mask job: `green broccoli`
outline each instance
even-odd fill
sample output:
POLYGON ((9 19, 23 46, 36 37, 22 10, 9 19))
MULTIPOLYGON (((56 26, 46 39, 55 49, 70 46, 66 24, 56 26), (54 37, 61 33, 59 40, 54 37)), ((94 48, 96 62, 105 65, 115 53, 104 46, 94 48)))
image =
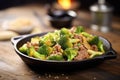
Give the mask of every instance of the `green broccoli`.
POLYGON ((44 55, 47 56, 52 52, 52 48, 44 44, 45 45, 40 46, 37 52, 39 52, 39 53, 44 55))
POLYGON ((28 50, 28 56, 30 56, 43 60, 45 60, 46 56, 45 58, 45 55, 39 53, 33 48, 35 47, 30 47, 28 50))
POLYGON ((70 39, 71 44, 72 43, 76 43, 80 41, 79 39, 70 39))
POLYGON ((94 44, 97 45, 99 51, 104 52, 105 52, 104 49, 103 43, 99 38, 98 36, 94 36, 91 40, 87 41, 92 45, 94 44))
POLYGON ((25 53, 27 53, 28 48, 27 45, 28 44, 23 44, 22 47, 19 48, 20 52, 25 53))
POLYGON ((73 44, 70 42, 70 38, 66 35, 62 35, 64 36, 61 36, 58 42, 61 46, 64 51, 66 48, 72 48, 73 44))
POLYGON ((82 32, 84 32, 84 30, 82 26, 77 26, 79 27, 76 27, 75 33, 79 33, 78 34, 82 32))
POLYGON ((94 36, 88 41, 89 43, 89 44, 93 45, 93 44, 97 45, 99 43, 99 39, 98 36, 94 36))
POLYGON ((94 36, 86 32, 82 32, 81 34, 87 38, 92 38, 94 36))
POLYGON ((31 43, 38 43, 39 45, 40 37, 38 36, 31 38, 31 43))
POLYGON ((48 46, 53 46, 54 45, 57 38, 58 38, 56 34, 55 36, 55 33, 48 33, 42 37, 39 42, 40 46, 44 44, 46 44, 48 46))
POLYGON ((73 48, 67 48, 66 50, 65 48, 64 55, 67 56, 67 61, 70 61, 74 59, 74 58, 77 54, 77 50, 73 48))
POLYGON ((94 36, 85 32, 80 33, 85 36, 86 38, 87 36, 88 42, 89 44, 93 45, 97 45, 99 51, 104 52, 105 52, 104 49, 103 43, 99 38, 98 36, 94 36))
POLYGON ((100 51, 105 52, 104 48, 103 43, 100 39, 97 45, 99 50, 100 51))
POLYGON ((54 33, 53 38, 54 36, 54 40, 56 43, 59 39, 60 35, 60 30, 55 30, 54 33))
POLYGON ((64 60, 63 55, 57 54, 53 54, 47 57, 48 60, 52 60, 63 61, 64 60))
POLYGON ((69 35, 70 36, 71 35, 70 31, 66 28, 62 28, 60 31, 60 35, 69 35))

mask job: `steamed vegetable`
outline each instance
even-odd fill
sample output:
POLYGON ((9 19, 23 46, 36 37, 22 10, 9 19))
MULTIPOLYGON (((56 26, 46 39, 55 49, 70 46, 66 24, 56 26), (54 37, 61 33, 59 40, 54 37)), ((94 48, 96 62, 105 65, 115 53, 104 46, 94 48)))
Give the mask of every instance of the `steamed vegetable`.
POLYGON ((75 31, 75 33, 79 33, 84 32, 84 30, 82 26, 78 26, 75 31))
POLYGON ((52 52, 52 48, 46 45, 43 45, 39 47, 38 50, 39 53, 44 55, 47 56, 52 52))
POLYGON ((31 46, 28 50, 28 55, 42 60, 45 60, 45 55, 39 53, 32 47, 31 46))
POLYGON ((56 35, 52 33, 49 33, 47 34, 43 37, 42 37, 40 41, 40 45, 43 45, 44 44, 48 46, 53 46, 55 43, 55 37, 56 35))
POLYGON ((72 48, 67 48, 66 50, 65 48, 64 55, 67 56, 67 61, 69 61, 73 60, 73 59, 77 54, 77 50, 72 48))
POLYGON ((73 45, 70 41, 69 37, 66 35, 62 36, 61 36, 58 42, 61 46, 63 50, 64 49, 65 50, 67 48, 72 48, 73 45))
POLYGON ((103 43, 100 39, 97 45, 99 50, 99 51, 104 52, 105 52, 104 48, 103 43))
POLYGON ((104 52, 105 52, 104 49, 103 43, 99 38, 98 36, 94 36, 88 33, 84 32, 80 33, 85 36, 87 39, 90 45, 97 45, 99 51, 104 52))
POLYGON ((27 53, 28 48, 27 45, 28 44, 25 44, 23 45, 18 49, 23 53, 27 53))
POLYGON ((63 61, 64 60, 63 55, 55 54, 48 56, 49 57, 46 59, 51 60, 63 61))
POLYGON ((62 28, 60 31, 60 35, 66 35, 70 36, 71 34, 69 30, 65 28, 62 28))
POLYGON ((65 61, 82 60, 84 59, 93 58, 100 55, 104 54, 105 50, 104 49, 103 43, 99 38, 98 36, 89 34, 90 33, 85 32, 82 26, 77 26, 79 27, 74 27, 71 29, 63 28, 60 30, 55 30, 54 32, 50 32, 46 34, 45 35, 40 37, 38 36, 31 38, 31 40, 24 44, 19 48, 20 52, 21 52, 29 56, 43 60, 48 60, 65 61))
POLYGON ((82 32, 81 34, 86 37, 88 38, 92 38, 93 36, 90 34, 86 32, 82 32))
POLYGON ((31 43, 39 43, 40 37, 36 36, 38 37, 31 38, 31 43))

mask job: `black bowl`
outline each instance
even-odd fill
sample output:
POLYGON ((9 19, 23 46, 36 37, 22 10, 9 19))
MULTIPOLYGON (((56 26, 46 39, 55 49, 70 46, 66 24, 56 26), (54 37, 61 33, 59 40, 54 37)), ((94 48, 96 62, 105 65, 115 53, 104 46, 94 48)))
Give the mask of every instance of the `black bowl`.
POLYGON ((67 11, 59 10, 53 10, 55 11, 48 12, 48 18, 52 26, 59 29, 63 27, 64 27, 68 28, 72 26, 72 22, 73 20, 77 15, 75 11, 70 11, 72 10, 67 11))
POLYGON ((40 33, 42 34, 37 34, 20 36, 12 38, 11 41, 13 44, 14 48, 16 52, 27 65, 32 68, 38 70, 46 70, 55 71, 59 71, 64 70, 62 71, 72 70, 79 69, 87 67, 89 68, 90 65, 95 66, 95 65, 100 63, 101 62, 102 62, 107 59, 111 59, 116 58, 116 53, 113 49, 109 41, 102 37, 98 37, 102 40, 106 51, 105 51, 104 55, 99 56, 91 59, 89 59, 78 61, 58 61, 44 60, 40 60, 36 58, 34 58, 20 52, 19 49, 22 45, 28 41, 30 41, 31 38, 37 36, 42 36, 47 33, 40 33))

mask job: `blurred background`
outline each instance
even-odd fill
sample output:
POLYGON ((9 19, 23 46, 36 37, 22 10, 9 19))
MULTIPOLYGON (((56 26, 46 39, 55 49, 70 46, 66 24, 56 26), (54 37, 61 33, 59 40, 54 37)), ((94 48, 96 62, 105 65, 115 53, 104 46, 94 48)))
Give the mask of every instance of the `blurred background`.
MULTIPOLYGON (((10 0, 12 1, 6 0, 0 0, 0 10, 2 10, 10 7, 23 5, 30 4, 34 4, 35 3, 44 5, 47 4, 52 4, 58 0, 10 0)), ((114 11, 113 12, 115 16, 119 16, 120 17, 119 13, 120 15, 120 8, 119 10, 120 6, 119 3, 120 5, 120 0, 106 0, 106 2, 110 4, 112 7, 113 5, 114 11)), ((79 9, 84 9, 89 10, 89 7, 98 1, 96 0, 75 0, 80 4, 79 9)))
POLYGON ((88 29, 90 29, 94 31, 98 31, 104 33, 110 32, 114 32, 118 34, 120 34, 120 8, 119 10, 120 7, 119 2, 120 4, 120 0, 13 0, 0 0, 0 32, 1 30, 0 38, 1 36, 0 40, 4 40, 9 39, 14 36, 26 34, 40 33, 43 32, 52 31, 56 29, 59 29, 63 27, 71 28, 73 26, 79 26, 79 25, 83 26, 88 29), (104 2, 104 1, 105 1, 105 5, 104 2), (99 1, 99 5, 98 3, 99 1))

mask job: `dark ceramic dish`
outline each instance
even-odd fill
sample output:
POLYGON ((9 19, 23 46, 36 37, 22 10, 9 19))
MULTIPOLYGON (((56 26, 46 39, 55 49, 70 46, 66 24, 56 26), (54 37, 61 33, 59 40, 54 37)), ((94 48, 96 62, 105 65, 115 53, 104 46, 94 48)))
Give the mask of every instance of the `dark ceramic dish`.
POLYGON ((103 41, 104 45, 106 51, 105 51, 104 55, 99 56, 92 59, 88 59, 80 61, 56 61, 44 60, 40 60, 36 58, 30 57, 20 52, 19 49, 22 45, 28 41, 30 41, 31 38, 37 36, 42 36, 47 33, 40 33, 42 34, 37 34, 29 35, 21 36, 12 38, 11 40, 13 44, 14 48, 16 52, 27 65, 30 65, 28 66, 37 70, 68 70, 73 69, 71 70, 78 69, 85 67, 88 67, 92 65, 93 66, 97 65, 95 64, 99 64, 99 63, 104 61, 104 60, 116 58, 116 53, 113 49, 109 41, 102 37, 98 37, 103 41))
POLYGON ((59 29, 63 27, 69 28, 69 26, 72 26, 72 22, 73 20, 77 15, 75 11, 70 11, 72 10, 68 11, 59 10, 56 10, 48 12, 48 18, 52 26, 59 29))

